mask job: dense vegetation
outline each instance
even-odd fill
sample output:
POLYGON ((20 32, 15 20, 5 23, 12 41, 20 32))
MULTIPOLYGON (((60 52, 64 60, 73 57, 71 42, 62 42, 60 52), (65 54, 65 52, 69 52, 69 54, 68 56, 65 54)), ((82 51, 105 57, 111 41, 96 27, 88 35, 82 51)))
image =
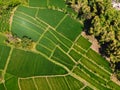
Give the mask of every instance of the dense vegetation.
POLYGON ((120 0, 114 0, 112 1, 120 2, 120 0))
MULTIPOLYGON (((87 34, 94 35, 97 39, 98 40, 100 45, 101 45, 100 51, 102 55, 109 57, 111 61, 112 67, 115 69, 116 65, 115 63, 119 62, 120 60, 120 11, 119 11, 112 7, 111 0, 70 0, 71 2, 71 7, 72 5, 73 9, 76 4, 79 7, 78 12, 78 18, 84 22, 84 30, 85 30, 87 34)), ((118 72, 119 72, 119 70, 114 70, 118 72)), ((116 73, 118 74, 120 73, 116 73)))
POLYGON ((28 0, 0 0, 0 33, 2 30, 2 32, 7 30, 8 32, 9 28, 9 24, 10 20, 9 22, 10 16, 12 13, 10 12, 14 9, 13 8, 21 4, 27 4, 26 1, 28 0))

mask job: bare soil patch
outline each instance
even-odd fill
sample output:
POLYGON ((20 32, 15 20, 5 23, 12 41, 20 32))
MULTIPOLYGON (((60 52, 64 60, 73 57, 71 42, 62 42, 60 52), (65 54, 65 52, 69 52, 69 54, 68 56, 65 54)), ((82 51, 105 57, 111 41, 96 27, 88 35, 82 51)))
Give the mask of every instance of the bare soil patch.
POLYGON ((12 10, 11 15, 9 20, 10 26, 11 26, 14 14, 15 10, 16 12, 17 7, 16 7, 12 10))
POLYGON ((90 35, 86 35, 86 33, 84 31, 80 34, 87 39, 92 43, 91 48, 95 51, 99 53, 101 53, 99 51, 100 45, 99 45, 97 40, 96 40, 94 36, 90 35))
POLYGON ((111 80, 117 84, 120 85, 120 81, 118 80, 116 75, 114 74, 111 75, 111 80))

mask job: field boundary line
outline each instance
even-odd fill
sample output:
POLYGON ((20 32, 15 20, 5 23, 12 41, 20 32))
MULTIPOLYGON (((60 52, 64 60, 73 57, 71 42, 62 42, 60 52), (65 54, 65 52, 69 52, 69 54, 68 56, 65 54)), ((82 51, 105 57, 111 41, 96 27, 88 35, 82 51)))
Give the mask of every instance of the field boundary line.
POLYGON ((37 90, 39 90, 37 85, 34 79, 35 78, 32 78, 34 85, 36 89, 37 90))
MULTIPOLYGON (((38 45, 46 49, 51 52, 54 51, 50 49, 44 45, 40 43, 39 42, 36 46, 38 45)), ((40 52, 42 51, 36 50, 40 52)))
MULTIPOLYGON (((77 43, 74 45, 81 49, 87 53, 87 50, 83 48, 78 44, 77 43)), ((75 49, 75 48, 74 47, 74 49, 75 49)))
POLYGON ((72 45, 69 49, 67 53, 71 53, 70 52, 77 41, 81 36, 81 34, 79 34, 76 38, 72 44, 72 45))
POLYGON ((36 45, 39 44, 40 40, 43 38, 45 33, 49 30, 49 25, 44 32, 43 32, 39 38, 36 43, 36 45))
POLYGON ((88 85, 90 87, 95 90, 99 90, 97 88, 82 78, 76 74, 72 72, 73 73, 68 74, 71 76, 82 82, 84 85, 88 85))
POLYGON ((52 51, 50 56, 49 57, 49 58, 53 58, 52 57, 55 51, 58 46, 57 44, 54 49, 52 51))
POLYGON ((81 88, 80 89, 80 90, 84 90, 85 87, 87 87, 87 85, 85 85, 81 88))
MULTIPOLYGON (((36 20, 36 17, 33 17, 21 11, 17 11, 17 12, 26 16, 33 19, 34 21, 35 19, 37 23, 42 24, 40 22, 36 20)), ((38 9, 37 7, 36 9, 38 9)), ((46 24, 45 23, 45 25, 46 25, 46 24)), ((47 24, 47 26, 48 26, 48 25, 47 24)), ((43 27, 44 27, 44 26, 43 25, 43 27)))
POLYGON ((67 74, 61 75, 50 75, 38 76, 34 76, 21 78, 19 79, 30 79, 35 78, 33 79, 38 78, 44 78, 49 77, 47 78, 58 77, 63 77, 69 75, 68 72, 67 74))
MULTIPOLYGON (((97 73, 95 73, 87 67, 81 62, 79 61, 80 66, 81 65, 89 71, 100 78, 106 81, 106 82, 110 81, 102 77, 97 73)), ((86 74, 87 74, 87 73, 86 72, 86 74)))
POLYGON ((7 90, 7 88, 5 84, 5 81, 3 84, 5 88, 5 90, 7 90))
POLYGON ((112 74, 108 71, 106 70, 105 69, 105 68, 99 65, 91 59, 89 58, 85 55, 82 56, 86 58, 91 62, 93 63, 97 66, 99 66, 97 67, 101 69, 110 75, 112 74))
POLYGON ((49 38, 45 36, 44 38, 45 38, 51 42, 52 44, 57 45, 56 43, 49 38))
POLYGON ((62 49, 61 48, 60 46, 57 47, 66 55, 76 64, 78 63, 68 54, 62 49))
POLYGON ((20 90, 22 90, 20 84, 20 78, 18 78, 18 86, 20 90))
POLYGON ((62 34, 56 31, 56 29, 41 19, 37 17, 36 18, 38 21, 43 23, 48 26, 54 31, 58 34, 66 39, 71 42, 73 42, 71 40, 62 34))
MULTIPOLYGON (((70 70, 64 65, 60 63, 53 60, 43 53, 36 50, 33 50, 35 51, 31 51, 42 56, 48 60, 49 61, 50 61, 55 64, 63 68, 68 72, 70 72, 70 70)), ((19 50, 22 50, 27 51, 25 49, 19 48, 19 50)))
POLYGON ((38 21, 43 23, 52 29, 54 30, 56 29, 41 19, 37 17, 35 17, 36 21, 37 19, 38 21))
POLYGON ((66 79, 65 75, 64 77, 63 77, 69 89, 71 90, 71 88, 67 80, 66 79))
POLYGON ((53 30, 54 31, 61 36, 70 42, 73 43, 73 41, 72 41, 68 38, 59 32, 55 30, 57 29, 53 30))
POLYGON ((63 17, 58 23, 55 27, 56 30, 58 28, 61 23, 62 25, 62 23, 66 18, 68 15, 66 13, 63 17))
POLYGON ((47 82, 50 89, 51 90, 52 90, 52 87, 50 83, 49 82, 48 78, 46 76, 45 80, 46 78, 46 82, 47 82))
MULTIPOLYGON (((86 73, 82 68, 81 70, 78 66, 77 68, 87 76, 93 80, 91 81, 93 81, 99 85, 103 86, 101 87, 107 87, 101 84, 97 81, 92 78, 91 77, 90 75, 86 73)), ((89 82, 83 78, 86 82, 91 83, 89 82)), ((78 76, 82 78, 82 77, 78 75, 78 76)), ((98 89, 97 86, 96 88, 98 89)), ((94 87, 95 87, 95 86, 94 85, 94 87)))
POLYGON ((12 21, 15 23, 31 31, 32 32, 36 33, 38 35, 42 35, 33 29, 31 28, 30 28, 27 26, 21 24, 15 21, 12 21))
MULTIPOLYGON (((38 25, 25 18, 15 15, 14 17, 16 17, 20 19, 22 19, 31 24, 43 30, 43 32, 45 28, 44 25, 43 27, 41 23, 41 26, 38 25)), ((40 24, 37 20, 35 21, 39 24, 40 24)))
MULTIPOLYGON (((80 63, 81 65, 89 71, 100 78, 101 79, 105 81, 107 83, 110 81, 108 80, 103 78, 98 74, 97 73, 95 74, 94 73, 93 71, 89 69, 85 66, 84 67, 82 63, 80 63)), ((99 82, 100 81, 95 80, 97 79, 92 78, 95 82, 100 83, 101 86, 106 87, 104 84, 99 82)), ((83 71, 85 73, 87 74, 86 75, 87 75, 91 77, 88 73, 87 73, 82 69, 80 70, 83 71)), ((108 85, 107 87, 110 88, 112 88, 108 85)))
POLYGON ((9 28, 11 32, 12 25, 13 19, 13 18, 18 7, 16 7, 11 11, 11 15, 9 20, 10 20, 9 28))
POLYGON ((59 42, 64 45, 68 50, 70 48, 62 42, 53 32, 49 31, 58 41, 59 42))
MULTIPOLYGON (((99 65, 91 59, 90 58, 86 56, 86 52, 85 54, 83 54, 80 52, 77 53, 81 55, 82 55, 81 59, 83 57, 87 59, 91 62, 95 64, 97 66, 99 66, 97 67, 101 69, 110 75, 112 74, 108 71, 106 70, 105 69, 105 68, 99 65)), ((73 50, 75 50, 77 52, 76 49, 73 48, 73 50)), ((79 61, 79 60, 78 59, 78 61, 79 61)))
POLYGON ((3 79, 5 76, 5 74, 8 67, 8 65, 10 61, 11 56, 13 51, 13 47, 11 47, 11 49, 9 53, 9 55, 6 62, 3 72, 3 79))

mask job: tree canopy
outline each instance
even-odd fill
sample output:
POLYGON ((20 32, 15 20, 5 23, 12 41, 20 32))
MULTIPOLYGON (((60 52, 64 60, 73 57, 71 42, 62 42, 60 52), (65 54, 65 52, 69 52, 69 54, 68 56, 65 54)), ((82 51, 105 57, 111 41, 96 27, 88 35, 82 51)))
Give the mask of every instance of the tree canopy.
MULTIPOLYGON (((78 18, 84 22, 84 30, 85 30, 87 34, 94 35, 97 39, 98 40, 100 45, 101 45, 100 51, 102 55, 109 57, 112 63, 115 64, 115 62, 119 62, 120 60, 120 11, 114 8, 113 8, 112 4, 112 0, 69 0, 71 3, 71 7, 75 6, 75 5, 79 6, 78 13, 78 18)), ((119 0, 116 0, 116 2, 119 2, 119 0)))

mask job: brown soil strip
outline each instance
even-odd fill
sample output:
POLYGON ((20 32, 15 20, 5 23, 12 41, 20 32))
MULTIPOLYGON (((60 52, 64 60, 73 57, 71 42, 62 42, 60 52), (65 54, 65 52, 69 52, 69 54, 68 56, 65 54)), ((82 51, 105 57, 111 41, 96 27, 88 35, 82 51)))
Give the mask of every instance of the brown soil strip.
POLYGON ((120 82, 117 78, 115 74, 114 73, 111 77, 111 80, 117 84, 120 85, 120 82))

